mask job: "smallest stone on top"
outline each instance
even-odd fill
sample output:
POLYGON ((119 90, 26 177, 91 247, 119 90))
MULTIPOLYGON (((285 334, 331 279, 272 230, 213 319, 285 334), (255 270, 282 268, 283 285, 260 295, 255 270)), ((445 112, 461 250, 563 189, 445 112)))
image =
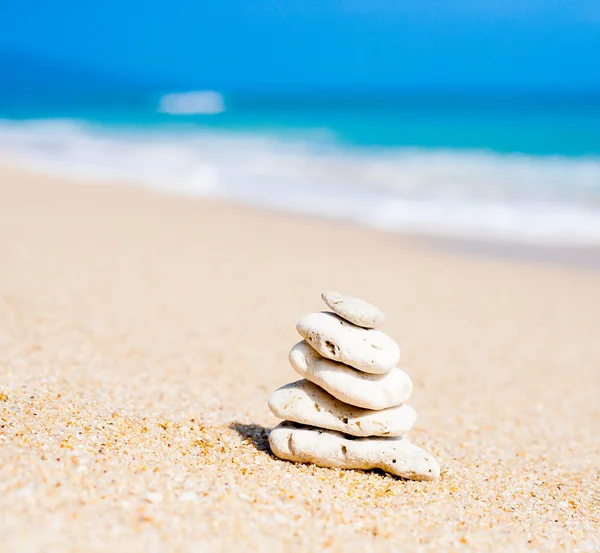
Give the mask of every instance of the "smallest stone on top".
POLYGON ((321 295, 322 299, 332 311, 348 321, 358 326, 365 328, 376 328, 383 324, 385 317, 383 313, 375 306, 361 299, 355 298, 331 291, 324 291, 321 295))
POLYGON ((413 386, 409 376, 396 366, 400 357, 400 349, 394 340, 375 328, 384 322, 384 314, 366 301, 326 290, 321 296, 333 312, 311 313, 301 318, 296 327, 303 340, 293 347, 289 356, 290 365, 303 379, 279 388, 270 397, 269 406, 273 414, 284 421, 270 432, 269 440, 273 453, 282 459, 302 463, 312 463, 321 467, 368 470, 378 468, 400 477, 417 480, 434 480, 440 475, 440 468, 434 457, 408 440, 406 436, 416 422, 416 412, 404 402, 411 396, 413 386))

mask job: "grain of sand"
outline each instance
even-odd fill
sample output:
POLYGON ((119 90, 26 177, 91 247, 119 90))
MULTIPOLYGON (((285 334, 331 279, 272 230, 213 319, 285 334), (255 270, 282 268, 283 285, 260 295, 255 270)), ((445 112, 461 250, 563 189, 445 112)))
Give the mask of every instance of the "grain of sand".
POLYGON ((0 174, 0 551, 12 552, 309 551, 600 550, 600 274, 580 270, 428 250, 413 241, 344 224, 275 214, 222 203, 156 195, 140 189, 68 183, 3 167, 0 174), (277 460, 268 452, 268 432, 277 422, 266 407, 270 391, 297 378, 287 362, 287 352, 298 339, 294 324, 303 314, 324 308, 318 294, 327 288, 362 297, 381 307, 388 318, 383 328, 403 349, 401 364, 412 376, 416 389, 410 403, 420 415, 411 439, 437 456, 443 469, 439 482, 407 482, 376 472, 331 470, 277 460))

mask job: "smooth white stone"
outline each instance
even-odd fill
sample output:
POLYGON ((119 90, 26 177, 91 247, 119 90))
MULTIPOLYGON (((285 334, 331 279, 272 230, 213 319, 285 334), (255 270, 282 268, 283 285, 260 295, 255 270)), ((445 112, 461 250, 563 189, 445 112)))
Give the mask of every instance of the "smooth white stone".
POLYGON ((324 358, 318 353, 305 341, 301 341, 292 348, 289 355, 289 360, 292 367, 297 373, 324 389, 339 400, 354 406, 375 410, 380 410, 399 405, 408 400, 413 390, 413 385, 408 373, 396 367, 386 374, 370 374, 359 371, 341 363, 324 358))
POLYGON ((330 312, 318 312, 303 316, 296 326, 298 333, 319 353, 326 358, 338 361, 362 371, 374 374, 381 374, 389 372, 398 363, 400 356, 400 350, 398 346, 390 337, 378 330, 361 328, 330 312))
POLYGON ((338 431, 355 436, 401 436, 410 431, 416 421, 417 415, 414 409, 407 405, 401 405, 382 410, 376 411, 356 407, 340 401, 313 383, 304 379, 286 385, 275 391, 269 399, 269 406, 274 415, 278 418, 316 427, 338 431))
POLYGON ((325 303, 336 313, 345 319, 360 327, 371 328, 375 328, 379 326, 384 322, 385 318, 384 314, 375 306, 361 299, 348 296, 336 292, 328 291, 323 291, 321 296, 325 303))
POLYGON ((338 432, 307 427, 284 421, 270 432, 269 441, 271 449, 276 456, 282 459, 302 463, 312 463, 320 467, 368 470, 378 468, 396 476, 413 480, 434 480, 439 477, 440 468, 434 457, 405 438, 361 438, 351 439, 338 432))

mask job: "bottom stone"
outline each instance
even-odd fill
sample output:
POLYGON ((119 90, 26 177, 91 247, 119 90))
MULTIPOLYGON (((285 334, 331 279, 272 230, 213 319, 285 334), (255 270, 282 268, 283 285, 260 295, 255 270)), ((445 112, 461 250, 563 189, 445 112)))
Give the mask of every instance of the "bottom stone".
POLYGON ((269 436, 269 443, 274 454, 281 459, 302 463, 312 463, 320 467, 367 470, 377 468, 394 475, 411 480, 434 480, 439 477, 440 469, 434 457, 405 438, 388 438, 384 437, 352 438, 338 432, 311 427, 285 421, 272 430, 269 436))

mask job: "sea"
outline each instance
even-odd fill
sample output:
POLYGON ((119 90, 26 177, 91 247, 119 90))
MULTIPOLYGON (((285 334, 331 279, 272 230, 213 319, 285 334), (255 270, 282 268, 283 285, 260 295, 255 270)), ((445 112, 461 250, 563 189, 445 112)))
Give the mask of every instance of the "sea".
POLYGON ((347 93, 231 93, 213 90, 144 91, 80 95, 79 99, 0 95, 0 157, 32 169, 91 182, 112 180, 190 196, 222 198, 283 211, 346 220, 388 231, 439 237, 541 245, 594 246, 600 243, 600 93, 505 93, 377 92, 347 93))

